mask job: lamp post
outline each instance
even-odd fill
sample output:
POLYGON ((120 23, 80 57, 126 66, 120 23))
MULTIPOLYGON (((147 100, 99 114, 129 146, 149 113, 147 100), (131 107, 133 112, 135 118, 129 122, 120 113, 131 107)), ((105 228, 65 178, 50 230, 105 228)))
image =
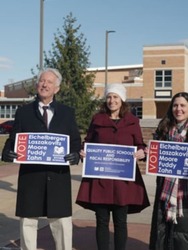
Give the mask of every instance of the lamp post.
POLYGON ((41 71, 43 68, 43 28, 44 12, 44 0, 40 0, 40 42, 39 57, 39 67, 41 71))
POLYGON ((109 33, 113 33, 116 31, 111 30, 110 31, 106 31, 105 47, 105 86, 104 93, 106 89, 107 88, 108 76, 108 35, 109 33))

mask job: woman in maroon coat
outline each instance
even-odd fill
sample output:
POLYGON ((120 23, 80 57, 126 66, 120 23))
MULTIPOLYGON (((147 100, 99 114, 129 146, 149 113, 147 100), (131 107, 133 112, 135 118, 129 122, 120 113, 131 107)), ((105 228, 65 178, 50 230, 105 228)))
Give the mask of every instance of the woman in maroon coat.
MULTIPOLYGON (((110 212, 112 212, 114 227, 114 244, 116 250, 124 250, 126 246, 127 232, 127 213, 137 213, 149 206, 149 202, 145 187, 138 166, 136 168, 136 177, 135 181, 129 181, 109 179, 83 178, 80 187, 77 198, 76 203, 85 208, 95 211, 97 224, 96 231, 96 236, 98 248, 100 250, 109 250, 109 230, 110 212)), ((112 144, 131 146, 137 146, 137 151, 135 154, 136 159, 139 160, 146 158, 144 153, 145 145, 143 141, 141 130, 139 124, 139 119, 129 112, 129 105, 125 102, 126 98, 126 91, 122 84, 109 84, 109 85, 106 91, 106 99, 101 108, 98 114, 94 115, 84 142, 112 144)), ((81 153, 81 157, 85 157, 85 153, 82 149, 81 153)))

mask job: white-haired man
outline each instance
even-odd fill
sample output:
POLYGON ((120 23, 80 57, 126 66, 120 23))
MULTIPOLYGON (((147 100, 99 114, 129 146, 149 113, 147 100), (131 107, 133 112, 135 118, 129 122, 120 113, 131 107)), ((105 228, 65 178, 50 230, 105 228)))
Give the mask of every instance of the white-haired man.
MULTIPOLYGON (((21 164, 20 167, 18 181, 18 187, 16 209, 16 216, 20 216, 20 228, 21 250, 37 250, 37 235, 38 221, 39 217, 47 217, 49 221, 50 226, 57 250, 72 250, 72 212, 71 183, 70 170, 69 165, 57 165, 33 164, 21 164)), ((55 94, 59 91, 62 77, 57 69, 49 68, 40 72, 37 79, 37 98, 31 103, 24 105, 16 111, 14 126, 10 135, 5 144, 2 155, 2 161, 11 162, 18 156, 14 151, 14 145, 16 133, 27 132, 65 134, 70 136, 70 154, 65 156, 65 160, 69 161, 70 165, 78 164, 79 160, 79 153, 81 145, 81 139, 75 119, 74 110, 60 103, 55 100, 55 94), (43 118, 43 106, 47 106, 47 124, 43 118)))

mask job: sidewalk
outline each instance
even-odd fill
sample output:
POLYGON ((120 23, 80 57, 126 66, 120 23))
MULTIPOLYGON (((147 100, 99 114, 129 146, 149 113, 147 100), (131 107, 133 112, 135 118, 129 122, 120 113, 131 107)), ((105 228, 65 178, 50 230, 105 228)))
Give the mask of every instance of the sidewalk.
MULTIPOLYGON (((14 216, 15 210, 15 203, 17 186, 18 166, 17 164, 6 165, 0 166, 0 195, 1 199, 0 212, 0 250, 7 246, 7 250, 17 248, 19 248, 19 219, 14 216)), ((84 209, 76 204, 75 201, 80 183, 82 169, 81 164, 78 166, 71 166, 72 180, 73 215, 73 250, 97 250, 95 239, 95 216, 94 212, 84 209)), ((150 227, 153 204, 155 189, 155 177, 143 175, 143 176, 148 193, 151 205, 150 207, 145 209, 139 214, 128 215, 128 235, 127 250, 134 250, 138 248, 141 250, 147 250, 149 241, 150 227)), ((46 220, 42 218, 39 222, 38 241, 38 250, 55 250, 52 236, 46 220)), ((111 249, 113 249, 113 227, 111 222, 110 226, 111 236, 111 249)))

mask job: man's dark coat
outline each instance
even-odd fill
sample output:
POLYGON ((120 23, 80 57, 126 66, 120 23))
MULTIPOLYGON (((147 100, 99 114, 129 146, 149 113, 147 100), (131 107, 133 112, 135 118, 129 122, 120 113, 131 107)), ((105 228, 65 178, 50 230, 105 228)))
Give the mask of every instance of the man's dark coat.
MULTIPOLYGON (((71 186, 70 169, 68 165, 53 165, 31 164, 21 164, 20 167, 18 181, 18 187, 16 211, 16 216, 25 217, 39 217, 46 216, 50 218, 57 218, 71 216, 72 212, 71 186)), ((34 102, 25 105, 17 110, 15 118, 15 121, 12 132, 6 142, 3 152, 8 149, 14 150, 15 134, 21 132, 35 132, 64 134, 70 136, 70 152, 79 152, 81 143, 79 132, 75 120, 74 110, 54 100, 51 106, 54 110, 54 114, 50 123, 48 131, 38 108, 38 102, 36 99, 34 102)))

